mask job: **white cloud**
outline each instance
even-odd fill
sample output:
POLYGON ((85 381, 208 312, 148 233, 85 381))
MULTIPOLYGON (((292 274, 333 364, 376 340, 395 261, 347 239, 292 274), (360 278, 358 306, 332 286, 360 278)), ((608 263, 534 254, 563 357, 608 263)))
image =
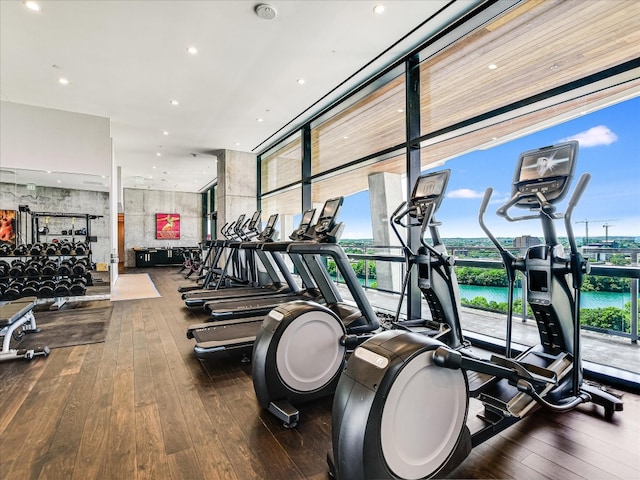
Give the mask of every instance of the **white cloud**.
POLYGON ((454 198, 473 199, 482 198, 485 192, 479 192, 469 189, 458 189, 447 193, 446 196, 448 198, 454 198))
POLYGON ((617 135, 604 125, 598 125, 600 126, 593 127, 585 131, 559 141, 563 142, 571 140, 577 140, 582 148, 604 145, 609 145, 618 140, 617 135))

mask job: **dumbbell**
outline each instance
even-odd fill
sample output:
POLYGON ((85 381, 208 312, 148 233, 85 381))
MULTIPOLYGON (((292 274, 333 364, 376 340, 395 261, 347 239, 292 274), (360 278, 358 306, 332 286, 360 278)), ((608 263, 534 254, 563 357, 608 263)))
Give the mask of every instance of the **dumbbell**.
POLYGON ((25 245, 18 245, 14 248, 13 253, 16 256, 25 256, 27 251, 27 246, 25 245))
POLYGON ((88 259, 84 258, 80 259, 78 259, 73 265, 72 269, 74 274, 79 275, 84 275, 89 269, 88 264, 89 266, 89 262, 88 259))
POLYGON ((0 243, 0 255, 3 256, 7 256, 11 254, 13 252, 14 248, 12 244, 6 243, 0 243))
POLYGON ((44 249, 44 245, 40 243, 35 243, 37 244, 32 245, 29 250, 30 255, 34 256, 38 256, 41 255, 44 249))
POLYGON ((88 247, 85 243, 79 242, 74 245, 74 247, 76 255, 86 255, 89 249, 88 247))
POLYGON ((47 255, 56 255, 58 251, 58 248, 56 244, 54 243, 52 243, 47 246, 45 251, 47 255))
POLYGON ((94 285, 93 280, 92 273, 89 271, 87 271, 84 276, 85 284, 88 286, 92 286, 94 285))
POLYGON ((70 291, 71 283, 68 279, 60 279, 55 285, 54 292, 54 296, 59 297, 69 296, 70 295, 70 291))
POLYGON ((37 293, 37 298, 50 298, 55 296, 54 293, 55 283, 51 280, 46 280, 41 282, 37 293))
POLYGON ((72 250, 72 245, 69 241, 65 241, 60 243, 59 247, 59 251, 61 255, 70 255, 72 250))
POLYGON ((85 278, 77 278, 75 279, 74 279, 70 287, 70 291, 71 295, 77 296, 84 295, 86 292, 86 285, 84 279, 85 278))
POLYGON ((56 275, 58 267, 57 263, 55 261, 49 259, 49 260, 45 261, 42 268, 42 275, 47 276, 52 276, 56 275))
POLYGON ((23 261, 19 260, 14 260, 11 265, 9 272, 10 277, 22 277, 24 274, 25 263, 23 261))
POLYGON ((86 235, 87 231, 85 227, 82 228, 74 231, 75 235, 86 235))
POLYGON ((28 280, 23 287, 21 291, 21 295, 24 297, 33 296, 37 296, 37 293, 40 285, 38 281, 32 280, 28 280))
POLYGON ((0 260, 0 277, 5 277, 9 275, 10 268, 10 264, 4 260, 0 260))
POLYGON ((42 265, 40 261, 33 259, 28 262, 24 268, 24 274, 29 277, 37 277, 41 275, 42 265))
POLYGON ((0 299, 3 299, 5 290, 8 288, 9 284, 8 280, 3 279, 1 280, 0 281, 0 299))
POLYGON ((57 269, 57 274, 61 276, 68 276, 72 274, 72 263, 68 260, 64 260, 66 261, 61 262, 57 269))
POLYGON ((22 280, 16 279, 9 284, 4 293, 4 298, 8 300, 15 300, 22 297, 22 289, 24 285, 22 280))

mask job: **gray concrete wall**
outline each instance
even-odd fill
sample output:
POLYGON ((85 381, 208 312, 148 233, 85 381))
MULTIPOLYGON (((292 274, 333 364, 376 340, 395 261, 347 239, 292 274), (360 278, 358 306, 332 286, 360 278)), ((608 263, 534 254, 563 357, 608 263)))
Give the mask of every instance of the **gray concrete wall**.
MULTIPOLYGON (((395 209, 403 202, 402 179, 401 175, 385 172, 368 175, 373 241, 375 245, 381 245, 392 246, 400 244, 390 225, 389 220, 395 209)), ((377 282, 378 288, 397 291, 401 290, 401 264, 386 262, 376 262, 377 282)), ((390 253, 390 249, 379 249, 375 253, 390 253)))
MULTIPOLYGON (((97 242, 91 244, 93 262, 109 262, 110 250, 110 234, 109 193, 101 192, 37 186, 35 190, 30 190, 24 185, 19 185, 0 183, 0 209, 18 210, 18 205, 28 205, 32 212, 73 213, 100 215, 104 217, 91 220, 91 234, 97 237, 97 242)), ((71 227, 72 218, 49 218, 49 228, 52 233, 58 233, 71 227)), ((21 229, 23 235, 19 243, 32 243, 31 228, 31 217, 27 216, 26 236, 24 225, 21 229)), ((40 236, 40 241, 51 241, 55 238, 72 240, 69 238, 51 234, 47 236, 40 236)), ((84 218, 76 218, 75 223, 75 229, 80 229, 86 226, 84 218)), ((84 237, 76 237, 75 241, 84 240, 84 237)), ((39 222, 42 227, 44 219, 40 217, 39 222)))
POLYGON ((144 189, 124 189, 125 259, 125 267, 135 267, 135 260, 134 247, 165 247, 196 246, 202 239, 202 204, 201 195, 196 193, 174 192, 144 189), (180 240, 156 240, 156 213, 169 213, 180 214, 180 240))
POLYGON ((216 205, 218 216, 217 226, 218 230, 218 237, 220 237, 219 230, 225 223, 236 220, 242 214, 246 214, 249 218, 256 208, 257 181, 256 155, 251 153, 228 150, 217 151, 217 173, 218 183, 216 205))

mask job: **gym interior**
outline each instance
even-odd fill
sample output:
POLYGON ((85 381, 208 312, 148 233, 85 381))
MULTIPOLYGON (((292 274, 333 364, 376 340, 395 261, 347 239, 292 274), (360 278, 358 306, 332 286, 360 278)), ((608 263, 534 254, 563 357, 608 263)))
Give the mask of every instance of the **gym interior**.
MULTIPOLYGON (((0 2, 0 315, 3 349, 0 353, 0 470, 7 479, 38 478, 404 479, 427 478, 636 478, 640 465, 640 350, 638 346, 639 218, 638 151, 625 174, 615 168, 616 156, 603 159, 620 178, 615 191, 599 191, 598 174, 589 172, 590 145, 586 139, 548 135, 548 142, 504 149, 507 144, 581 118, 637 103, 640 92, 640 4, 633 0, 273 1, 4 1, 0 2), (628 304, 620 326, 585 325, 581 304, 594 276, 621 282, 628 304), (479 310, 461 301, 462 268, 504 271, 507 312, 479 310), (475 190, 455 189, 466 154, 481 152, 492 184, 467 184, 475 190), (618 240, 623 204, 636 206, 627 243, 618 240), (475 202, 470 218, 448 209, 457 194, 475 202), (581 209, 592 188, 603 213, 581 209), (482 237, 486 243, 453 246, 459 237, 482 237), (457 221, 469 234, 448 234, 457 221)), ((637 130, 638 113, 627 118, 637 130)))

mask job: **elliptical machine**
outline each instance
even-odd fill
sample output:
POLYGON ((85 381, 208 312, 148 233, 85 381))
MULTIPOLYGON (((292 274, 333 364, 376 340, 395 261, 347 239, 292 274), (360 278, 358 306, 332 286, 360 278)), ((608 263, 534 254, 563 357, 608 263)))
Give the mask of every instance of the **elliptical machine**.
POLYGON ((460 324, 460 296, 458 283, 453 264, 453 258, 447 252, 446 247, 442 241, 438 228, 442 223, 435 221, 435 215, 444 197, 451 170, 441 170, 420 176, 416 182, 409 201, 401 204, 391 215, 390 224, 402 246, 407 266, 399 302, 392 328, 408 330, 439 339, 452 348, 460 348, 464 342, 460 324), (402 304, 412 271, 417 266, 418 272, 418 286, 429 307, 432 319, 415 319, 399 320, 402 304), (397 225, 410 230, 419 227, 420 246, 416 253, 409 247, 398 230, 397 225), (426 242, 426 232, 428 228, 432 244, 426 242))
POLYGON ((473 448, 521 419, 539 407, 563 413, 589 401, 604 407, 607 417, 623 408, 622 400, 602 390, 583 383, 580 355, 579 307, 582 279, 589 266, 578 251, 571 225, 571 215, 590 179, 589 173, 581 176, 564 215, 556 212, 556 205, 568 192, 574 172, 578 146, 576 141, 522 153, 513 179, 511 199, 497 211, 497 215, 509 221, 540 219, 544 235, 544 244, 531 247, 522 258, 516 258, 506 251, 484 224, 483 216, 492 194, 491 187, 485 193, 479 216, 480 225, 499 250, 510 280, 518 270, 527 275, 530 303, 539 331, 541 343, 510 359, 513 282, 509 281, 509 303, 506 356, 493 355, 489 360, 476 359, 463 349, 455 350, 435 339, 409 332, 389 331, 377 335, 357 347, 339 381, 334 398, 332 424, 334 475, 340 479, 415 479, 445 476, 462 462, 473 448), (467 424, 469 398, 476 398, 484 404, 484 412, 476 419, 473 432, 467 424), (554 221, 563 218, 570 245, 570 256, 566 256, 556 236, 554 221), (514 207, 528 209, 536 213, 513 217, 508 212, 514 207))

